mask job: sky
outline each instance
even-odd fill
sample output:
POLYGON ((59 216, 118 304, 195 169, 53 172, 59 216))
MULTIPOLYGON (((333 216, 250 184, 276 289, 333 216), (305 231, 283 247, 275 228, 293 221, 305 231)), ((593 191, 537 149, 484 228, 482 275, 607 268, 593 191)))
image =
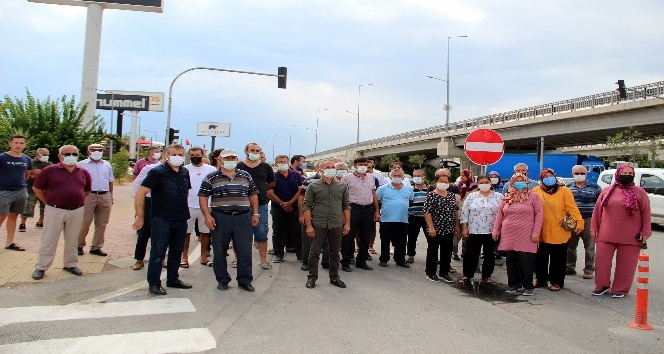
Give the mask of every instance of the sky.
MULTIPOLYGON (((164 92, 167 99, 170 84, 181 71, 200 66, 276 74, 279 66, 288 67, 288 89, 278 89, 275 77, 195 70, 178 78, 173 89, 172 126, 194 145, 210 147, 211 137, 196 135, 196 122, 231 123, 231 137, 216 139, 216 146, 242 151, 247 142, 259 142, 270 160, 274 154, 310 154, 356 142, 358 105, 360 109, 360 140, 368 140, 445 123, 446 67, 449 57, 450 117, 451 122, 614 90, 617 79, 625 79, 627 87, 664 81, 664 30, 664 1, 654 0, 630 2, 609 0, 557 1, 339 0, 164 0, 163 14, 109 9, 104 10, 98 84, 100 90, 164 92), (358 86, 362 85, 358 104, 358 86)), ((32 3, 25 0, 1 0, 0 5, 0 96, 25 97, 26 87, 37 98, 80 95, 86 15, 85 7, 32 3)), ((167 116, 165 112, 140 112, 140 134, 163 142, 167 116)), ((109 129, 110 111, 99 111, 109 129)), ((130 130, 130 118, 125 116, 123 134, 130 130)))

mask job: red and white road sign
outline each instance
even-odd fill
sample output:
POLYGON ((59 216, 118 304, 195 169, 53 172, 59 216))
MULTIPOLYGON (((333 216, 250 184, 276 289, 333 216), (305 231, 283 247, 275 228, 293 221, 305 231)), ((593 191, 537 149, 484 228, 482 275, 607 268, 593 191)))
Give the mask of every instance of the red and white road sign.
POLYGON ((504 142, 501 136, 496 132, 490 129, 478 129, 469 134, 465 141, 464 148, 466 154, 469 159, 476 164, 484 166, 493 164, 500 160, 504 153, 504 142))

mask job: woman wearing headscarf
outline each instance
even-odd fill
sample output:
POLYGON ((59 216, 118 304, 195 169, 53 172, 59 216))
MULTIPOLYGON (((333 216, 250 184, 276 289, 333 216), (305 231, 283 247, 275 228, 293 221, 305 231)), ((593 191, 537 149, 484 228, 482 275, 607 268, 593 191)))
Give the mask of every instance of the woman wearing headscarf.
MULTIPOLYGON (((473 191, 477 189, 477 185, 473 174, 470 169, 463 169, 460 174, 460 180, 457 185, 459 188, 460 193, 459 193, 461 200, 460 205, 461 209, 463 205, 463 202, 469 194, 473 191)), ((452 257, 455 261, 460 259, 458 252, 458 245, 462 238, 462 234, 455 234, 453 241, 453 250, 452 257)), ((463 239, 462 246, 462 257, 465 252, 466 248, 466 239, 463 239)))
POLYGON ((491 189, 499 193, 503 193, 504 184, 501 179, 500 174, 496 171, 491 171, 489 172, 489 176, 491 183, 491 189))
POLYGON ((651 224, 651 212, 650 203, 646 192, 640 187, 634 185, 634 168, 629 165, 622 165, 616 171, 613 184, 603 190, 598 199, 592 217, 590 231, 596 243, 595 270, 595 289, 591 295, 600 296, 611 290, 612 297, 619 298, 623 297, 630 291, 636 269, 638 258, 642 244, 652 235, 651 224), (616 257, 613 284, 611 280, 611 270, 614 253, 616 257))
POLYGON ((536 264, 536 274, 537 280, 534 287, 546 287, 550 281, 549 291, 559 291, 564 285, 564 280, 566 272, 567 243, 571 236, 571 231, 564 228, 561 223, 568 213, 576 223, 575 232, 580 233, 584 230, 584 221, 575 202, 572 192, 564 185, 559 183, 553 169, 548 168, 540 171, 540 186, 534 188, 533 193, 537 194, 542 201, 543 209, 543 222, 536 264))
POLYGON ((507 252, 506 259, 508 282, 507 293, 515 294, 520 285, 524 287, 523 295, 528 296, 534 295, 533 278, 533 271, 543 218, 542 206, 540 198, 529 190, 527 177, 520 173, 515 173, 511 179, 509 188, 502 200, 498 210, 492 234, 493 239, 497 241, 500 237, 499 250, 507 252))

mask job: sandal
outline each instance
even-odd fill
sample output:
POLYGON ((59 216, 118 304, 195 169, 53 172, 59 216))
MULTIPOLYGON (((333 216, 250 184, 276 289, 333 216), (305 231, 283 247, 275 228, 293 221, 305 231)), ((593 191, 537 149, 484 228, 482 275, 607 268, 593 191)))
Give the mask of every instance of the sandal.
POLYGON ((205 262, 201 262, 201 265, 204 265, 209 267, 213 267, 213 263, 212 261, 209 261, 205 262))
POLYGON ((462 276, 458 281, 459 284, 462 285, 467 285, 469 281, 469 278, 465 277, 467 276, 462 276))
POLYGON ((537 288, 545 287, 548 285, 545 283, 540 283, 539 281, 535 281, 533 284, 534 287, 537 288))
POLYGON ((262 262, 258 265, 263 269, 271 269, 272 267, 272 265, 267 262, 262 262))
POLYGON ((188 261, 183 260, 183 262, 182 260, 179 266, 182 268, 189 268, 189 264, 188 261))
POLYGON ((232 268, 237 268, 237 261, 235 260, 231 262, 230 265, 232 268))
POLYGON ((11 244, 5 247, 5 249, 9 250, 20 251, 25 251, 25 249, 21 247, 17 244, 15 243, 11 243, 11 244))
POLYGON ((484 283, 490 284, 494 283, 494 280, 490 277, 486 277, 488 278, 483 278, 482 281, 484 283))
POLYGON ((273 255, 275 254, 274 249, 271 249, 267 251, 268 254, 273 255))
POLYGON ((377 254, 377 253, 372 247, 370 250, 369 248, 369 253, 372 254, 377 254))
POLYGON ((457 273, 457 270, 455 268, 451 267, 450 266, 449 273, 457 273))
POLYGON ((555 284, 551 284, 549 287, 549 290, 552 291, 558 291, 562 288, 560 286, 555 284))

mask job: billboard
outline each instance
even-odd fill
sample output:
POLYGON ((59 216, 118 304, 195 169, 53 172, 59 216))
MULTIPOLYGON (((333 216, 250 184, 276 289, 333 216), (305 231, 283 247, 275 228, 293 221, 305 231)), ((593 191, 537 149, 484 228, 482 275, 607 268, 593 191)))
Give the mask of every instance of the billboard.
POLYGON ((213 136, 230 137, 230 129, 231 123, 211 122, 197 122, 197 136, 213 136))
POLYGON ((86 6, 90 3, 97 3, 101 4, 108 9, 115 9, 163 13, 163 0, 84 0, 28 0, 29 2, 64 5, 82 6, 86 6))
POLYGON ((108 90, 103 93, 98 93, 96 99, 96 109, 107 110, 118 110, 141 111, 164 112, 164 93, 160 92, 146 92, 132 91, 108 90))

